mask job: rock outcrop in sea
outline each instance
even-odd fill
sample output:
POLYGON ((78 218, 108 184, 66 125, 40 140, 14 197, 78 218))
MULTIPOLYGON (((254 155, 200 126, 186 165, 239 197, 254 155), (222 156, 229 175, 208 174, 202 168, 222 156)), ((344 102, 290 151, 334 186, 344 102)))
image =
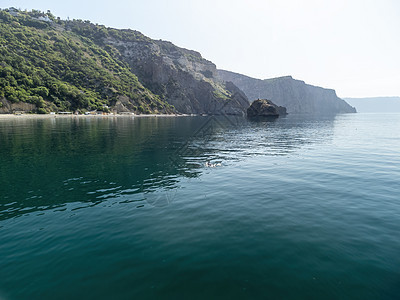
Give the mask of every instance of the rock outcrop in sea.
POLYGON ((254 117, 277 117, 281 115, 286 115, 286 108, 281 106, 278 106, 271 101, 266 99, 259 99, 254 101, 253 101, 250 106, 247 110, 247 116, 251 118, 254 117))
POLYGON ((297 113, 304 114, 325 114, 348 113, 355 113, 356 109, 337 96, 335 90, 331 89, 327 89, 307 84, 303 81, 294 79, 290 76, 262 80, 253 78, 240 74, 222 70, 218 70, 218 75, 222 81, 228 81, 232 82, 242 90, 249 99, 255 99, 262 98, 271 99, 275 104, 286 107, 289 114, 297 113))

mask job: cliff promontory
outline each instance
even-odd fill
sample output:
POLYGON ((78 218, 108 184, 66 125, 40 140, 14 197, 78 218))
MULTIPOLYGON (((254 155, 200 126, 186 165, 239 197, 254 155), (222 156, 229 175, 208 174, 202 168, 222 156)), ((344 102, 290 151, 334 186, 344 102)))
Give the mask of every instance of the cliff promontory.
POLYGON ((218 75, 222 81, 228 81, 232 82, 242 90, 250 100, 261 98, 271 99, 277 105, 286 107, 289 114, 297 113, 316 114, 354 113, 357 111, 352 107, 342 99, 338 98, 335 91, 331 89, 327 89, 307 84, 303 81, 294 79, 290 76, 263 80, 253 78, 240 74, 222 70, 218 70, 218 75))

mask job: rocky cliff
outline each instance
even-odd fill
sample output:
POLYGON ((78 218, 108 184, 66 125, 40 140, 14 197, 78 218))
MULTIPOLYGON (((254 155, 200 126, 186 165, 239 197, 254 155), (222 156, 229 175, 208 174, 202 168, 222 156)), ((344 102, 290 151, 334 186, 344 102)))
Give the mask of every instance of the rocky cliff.
POLYGON ((12 103, 27 103, 35 106, 34 112, 47 113, 53 111, 73 111, 84 112, 88 110, 113 111, 130 111, 138 113, 236 114, 243 115, 249 105, 246 97, 233 83, 225 83, 218 80, 216 66, 196 52, 178 47, 169 42, 149 38, 137 31, 116 29, 80 20, 62 20, 47 12, 0 9, 0 97, 12 103))
POLYGON ((238 93, 239 89, 233 84, 220 81, 215 64, 203 58, 200 53, 179 47, 167 41, 154 40, 134 30, 118 30, 92 24, 88 22, 75 22, 66 24, 65 29, 90 39, 109 53, 114 58, 128 65, 132 73, 136 75, 143 86, 162 99, 175 107, 178 112, 190 114, 244 114, 249 105, 246 96, 242 93, 238 93))
POLYGON ((242 115, 248 106, 248 101, 245 95, 231 83, 225 83, 218 80, 218 74, 215 64, 203 58, 198 52, 178 47, 167 41, 155 40, 144 37, 133 40, 123 40, 111 36, 104 40, 104 43, 114 48, 118 51, 120 59, 129 64, 132 71, 147 88, 175 107, 181 113, 229 114, 242 115))
POLYGON ((222 70, 218 70, 218 75, 221 81, 228 81, 232 82, 242 90, 250 100, 264 98, 272 100, 275 104, 286 107, 289 114, 294 113, 321 114, 344 113, 354 113, 357 111, 342 99, 338 98, 335 91, 331 89, 327 89, 307 84, 303 81, 294 79, 290 76, 263 80, 253 78, 240 74, 222 70))
POLYGON ((0 98, 0 114, 8 114, 20 112, 29 113, 34 113, 36 110, 36 106, 32 104, 23 102, 12 103, 4 98, 0 98))

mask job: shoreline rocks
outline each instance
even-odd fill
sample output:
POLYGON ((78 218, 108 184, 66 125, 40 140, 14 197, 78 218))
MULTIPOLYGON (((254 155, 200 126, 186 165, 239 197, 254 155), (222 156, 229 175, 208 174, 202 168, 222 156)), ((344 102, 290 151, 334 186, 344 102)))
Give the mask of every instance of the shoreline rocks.
POLYGON ((253 101, 250 106, 247 110, 247 116, 251 118, 252 117, 278 117, 281 115, 285 115, 287 114, 286 109, 285 107, 279 106, 275 104, 270 100, 264 99, 259 99, 254 101, 253 101))

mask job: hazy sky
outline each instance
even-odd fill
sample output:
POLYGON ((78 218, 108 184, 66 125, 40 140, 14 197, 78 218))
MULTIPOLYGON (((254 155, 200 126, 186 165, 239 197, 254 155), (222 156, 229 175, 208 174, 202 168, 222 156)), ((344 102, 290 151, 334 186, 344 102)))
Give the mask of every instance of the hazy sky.
POLYGON ((88 20, 111 27, 136 29, 152 38, 168 40, 179 46, 199 51, 207 59, 211 60, 220 68, 237 72, 261 79, 289 75, 312 84, 336 89, 339 97, 400 96, 400 0, 297 0, 204 0, 200 1, 180 0, 113 0, 81 1, 73 0, 64 1, 46 0, 0 0, 0 8, 13 6, 23 9, 51 10, 56 16, 88 20))

